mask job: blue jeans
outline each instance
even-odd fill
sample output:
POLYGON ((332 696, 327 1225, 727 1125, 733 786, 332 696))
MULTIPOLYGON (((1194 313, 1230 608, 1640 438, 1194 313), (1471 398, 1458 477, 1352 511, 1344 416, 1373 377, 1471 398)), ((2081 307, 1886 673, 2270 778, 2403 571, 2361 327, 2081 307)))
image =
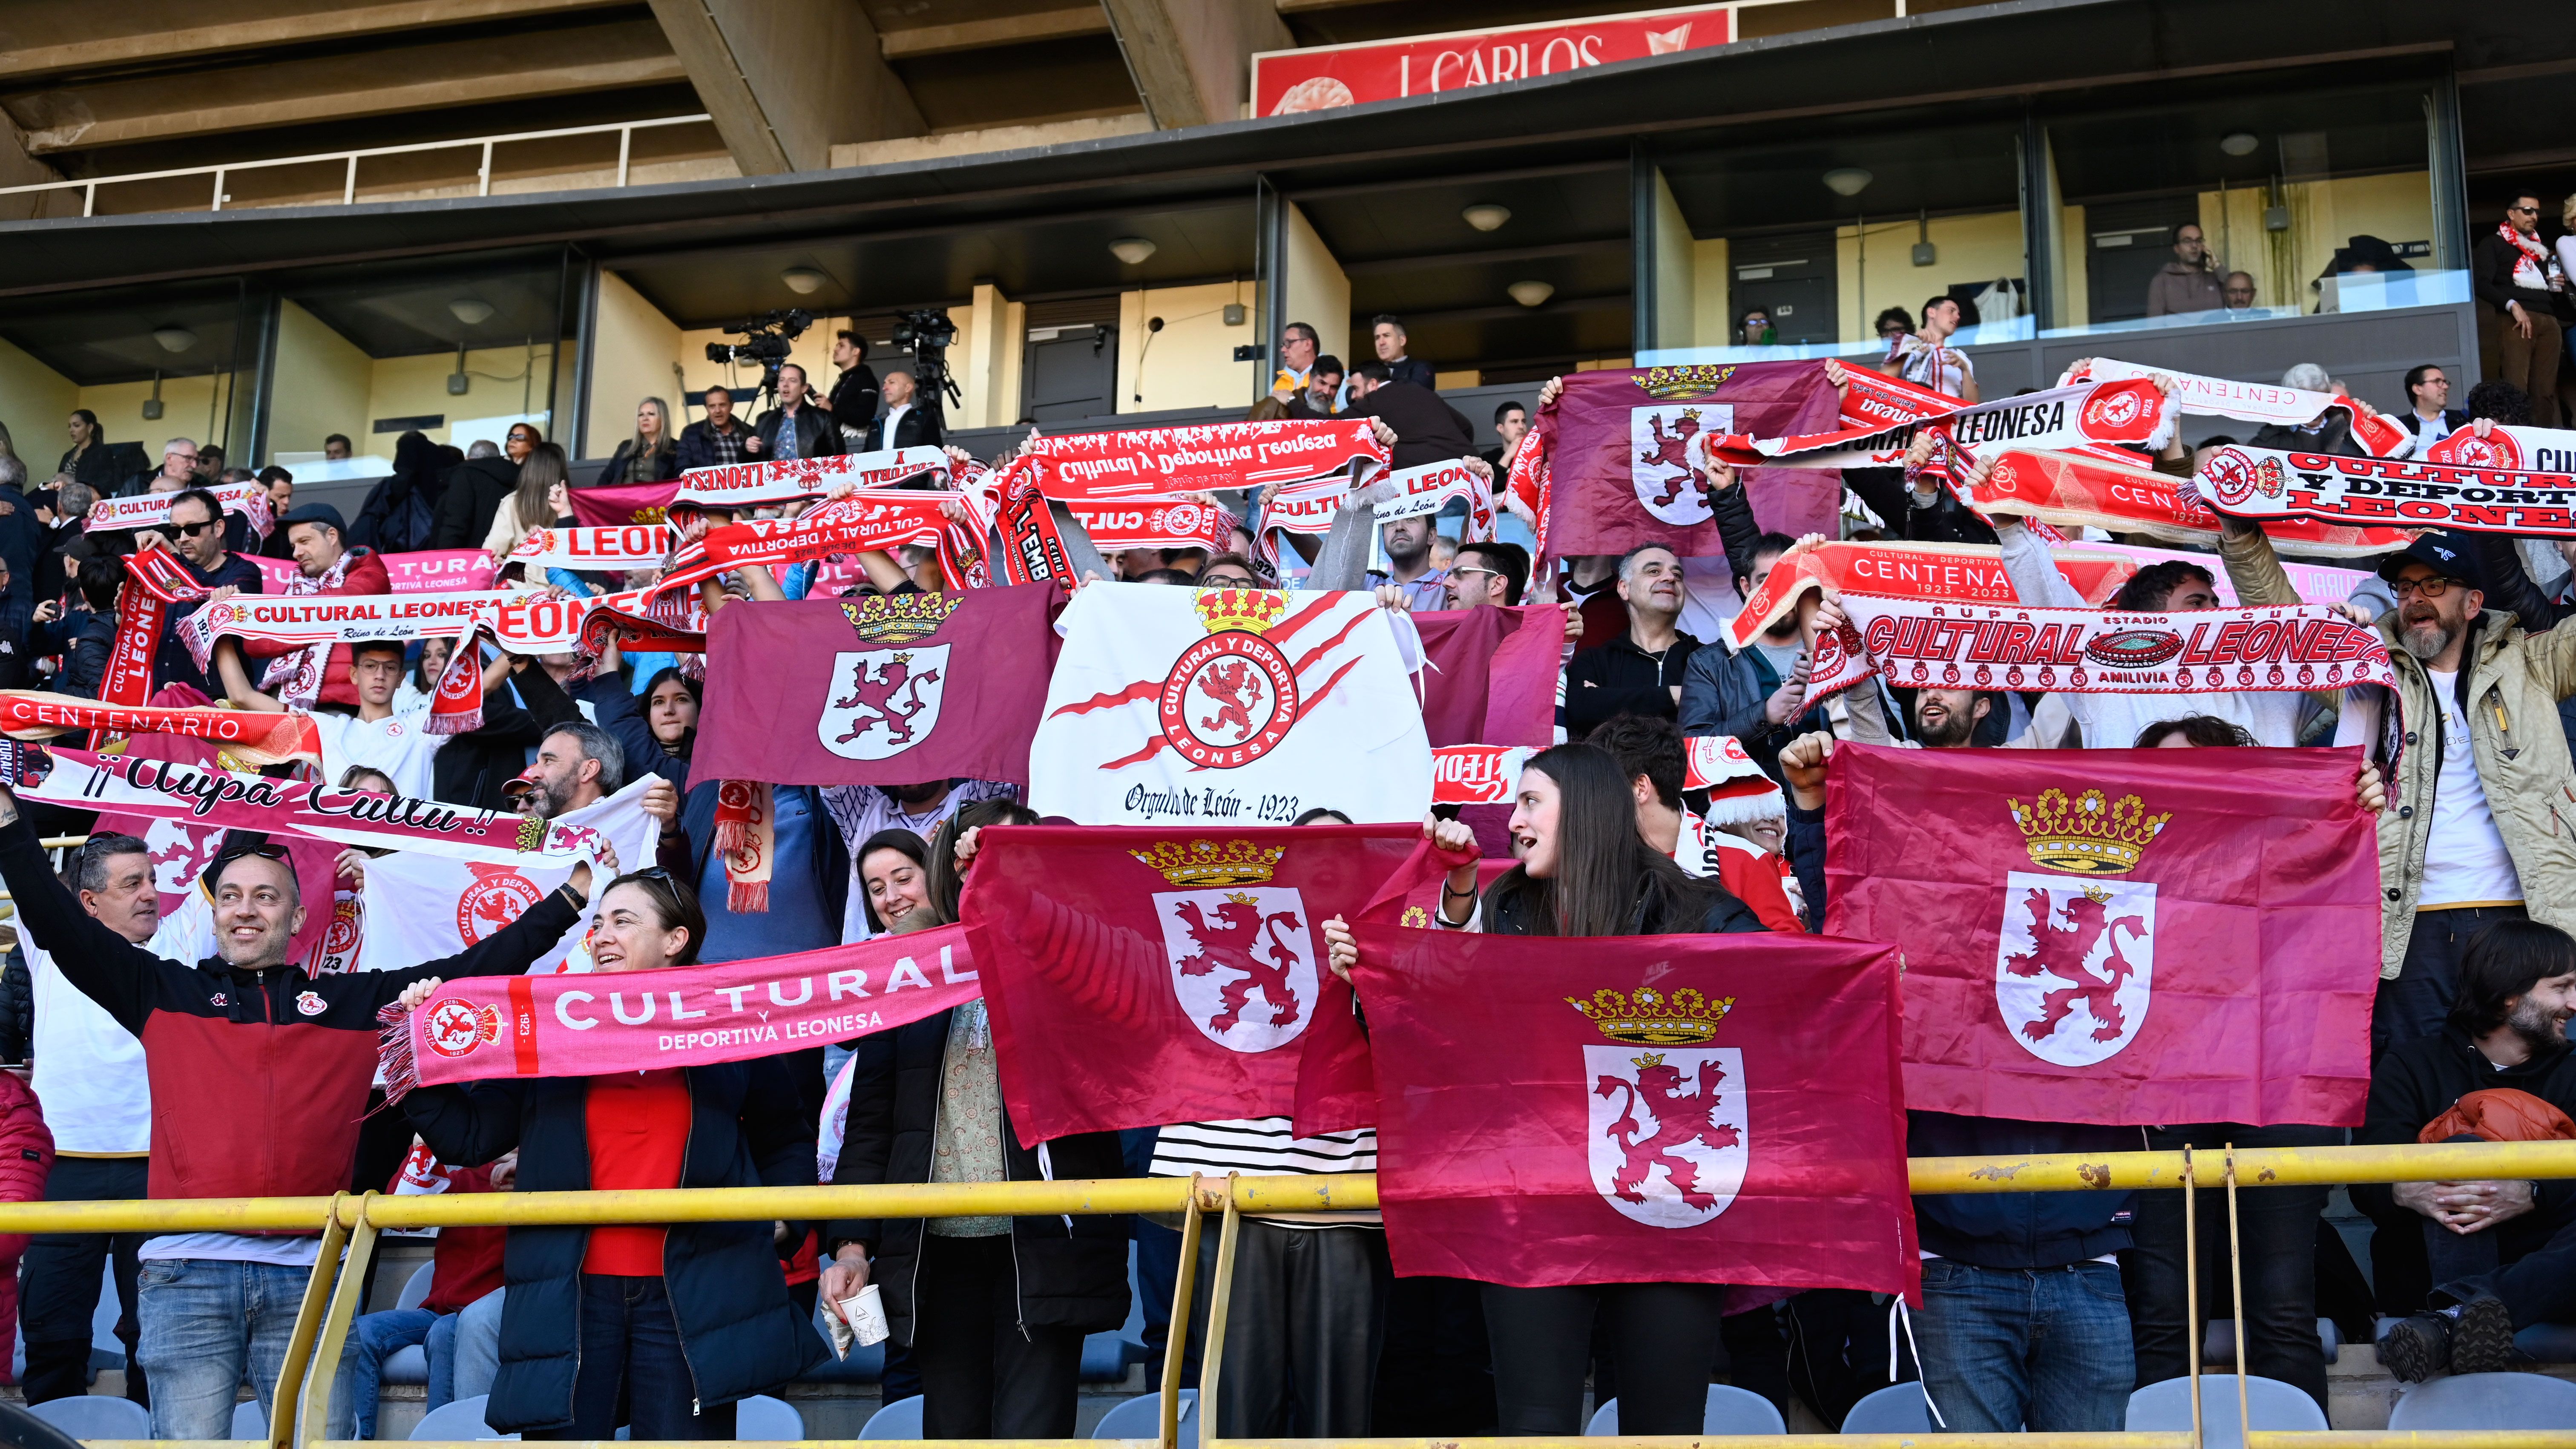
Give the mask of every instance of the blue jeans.
POLYGON ((619 1423, 621 1400, 635 1440, 733 1439, 737 1413, 734 1403, 698 1406, 664 1278, 584 1273, 581 1278, 576 1370, 570 1426, 527 1432, 526 1439, 610 1440, 619 1423))
POLYGON ((444 1319, 432 1331, 427 1345, 430 1368, 427 1403, 431 1410, 457 1400, 488 1395, 497 1374, 500 1324, 507 1289, 496 1289, 444 1319))
POLYGON ((2123 1430, 2135 1369, 2120 1270, 2113 1264, 2086 1262, 2044 1270, 1990 1270, 1944 1258, 1922 1262, 1924 1309, 1914 1321, 1915 1342, 1926 1389, 1948 1432, 2115 1432, 2123 1430))
MULTIPOLYGON (((152 1382, 152 1434, 155 1439, 229 1439, 238 1386, 248 1374, 263 1412, 275 1416, 279 1376, 310 1274, 307 1268, 211 1259, 157 1259, 142 1261, 137 1272, 141 1331, 137 1356, 152 1382)), ((331 1437, 347 1437, 347 1425, 334 1423, 331 1437)))
POLYGON ((355 1439, 374 1439, 383 1361, 402 1348, 424 1343, 441 1316, 425 1309, 411 1308, 362 1315, 353 1320, 335 1380, 332 1416, 336 1422, 345 1415, 353 1421, 355 1439))

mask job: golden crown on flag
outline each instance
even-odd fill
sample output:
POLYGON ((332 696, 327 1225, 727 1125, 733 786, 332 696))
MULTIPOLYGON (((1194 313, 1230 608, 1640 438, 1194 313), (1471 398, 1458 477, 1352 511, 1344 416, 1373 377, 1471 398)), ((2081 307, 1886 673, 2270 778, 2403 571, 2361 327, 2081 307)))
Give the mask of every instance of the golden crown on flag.
POLYGON ((1728 381, 1736 369, 1734 365, 1690 365, 1653 368, 1635 380, 1639 388, 1650 396, 1666 401, 1707 397, 1728 381))
POLYGON ((1173 886, 1207 888, 1268 882, 1285 853, 1285 847, 1262 847, 1238 838, 1221 846, 1216 842, 1200 838, 1185 845, 1171 841, 1158 842, 1148 850, 1131 850, 1130 855, 1163 875, 1173 886))
POLYGON ((2025 836, 2029 857, 2040 865, 2077 874, 2125 873, 2140 864, 2145 847, 2154 841, 2171 818, 2171 812, 2149 815, 2141 797, 2131 793, 2112 803, 2099 788, 2088 788, 2071 799, 2064 790, 2053 786, 2041 792, 2033 806, 2008 798, 2007 805, 2025 836))
POLYGON ((1262 634, 1288 611, 1288 600, 1283 592, 1233 588, 1201 590, 1195 597, 1195 606, 1209 634, 1232 630, 1262 634))
POLYGON ((1632 996, 1607 987, 1596 991, 1589 1000, 1567 997, 1567 1002, 1588 1017, 1608 1039, 1639 1044, 1694 1044, 1707 1042, 1732 1006, 1733 997, 1711 1002, 1695 989, 1685 988, 1666 994, 1651 987, 1640 987, 1632 996))
POLYGON ((839 601, 861 642, 898 644, 912 642, 938 630, 963 601, 938 593, 869 596, 861 599, 839 601))

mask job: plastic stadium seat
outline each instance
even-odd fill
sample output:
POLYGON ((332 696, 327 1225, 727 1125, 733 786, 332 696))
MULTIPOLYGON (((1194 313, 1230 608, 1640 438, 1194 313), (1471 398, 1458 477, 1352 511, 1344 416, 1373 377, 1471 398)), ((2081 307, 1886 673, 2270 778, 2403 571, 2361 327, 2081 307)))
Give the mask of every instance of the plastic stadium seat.
POLYGON ((485 1440, 502 1438, 519 1439, 517 1434, 503 1436, 495 1433, 483 1419, 488 1396, 479 1395, 453 1401, 427 1413, 408 1435, 412 1440, 441 1441, 485 1440))
POLYGON ((406 1345, 385 1357, 379 1369, 380 1384, 425 1385, 428 1381, 428 1363, 424 1344, 406 1345))
MULTIPOLYGON (((2233 1319, 2212 1319, 2207 1325, 2203 1349, 2203 1364, 2232 1364, 2236 1361, 2235 1328, 2233 1319)), ((2318 1335, 2325 1362, 2332 1364, 2338 1361, 2341 1344, 2340 1332, 2331 1319, 2316 1319, 2318 1335)))
POLYGON ((267 1420, 256 1399, 237 1403, 233 1416, 230 1438, 234 1440, 264 1440, 267 1436, 267 1420))
POLYGON ((922 1399, 917 1395, 899 1399, 884 1405, 869 1418, 857 1437, 862 1440, 916 1440, 922 1438, 922 1399))
POLYGON ((405 1283, 397 1299, 396 1309, 410 1309, 419 1307, 429 1294, 434 1278, 435 1262, 423 1262, 405 1283))
POLYGON ((140 1440, 152 1438, 149 1412, 125 1398, 100 1395, 76 1395, 27 1406, 29 1412, 75 1438, 85 1440, 140 1440))
MULTIPOLYGON (((2323 1430, 2330 1428, 2324 1411, 2309 1395, 2288 1383, 2258 1376, 2247 1376, 2245 1388, 2254 1428, 2270 1430, 2323 1430)), ((2130 1396, 2125 1428, 2130 1432, 2154 1431, 2187 1432, 2191 1427, 2191 1406, 2186 1379, 2180 1377, 2141 1387, 2130 1396)), ((2235 1375, 2205 1374, 2200 1378, 2204 1449, 2238 1449, 2242 1444, 2235 1375)))
MULTIPOLYGON (((1092 1438, 1099 1440, 1153 1440, 1159 1437, 1159 1412, 1160 1396, 1159 1392, 1141 1395, 1125 1400, 1111 1408, 1093 1429, 1092 1438)), ((1177 1431, 1179 1443, 1186 1446, 1196 1446, 1200 1437, 1196 1389, 1181 1389, 1177 1431)))
POLYGON ((1841 1425, 1842 1434, 1931 1433, 1932 1423, 1922 1386, 1918 1381, 1887 1386, 1874 1391, 1854 1405, 1841 1425))
POLYGON ((740 1441, 802 1441, 806 1437, 800 1412, 786 1402, 770 1395, 754 1395, 738 1402, 735 1440, 740 1441))
MULTIPOLYGON (((1778 1409, 1760 1395, 1729 1385, 1713 1384, 1709 1385, 1702 1431, 1706 1435, 1736 1435, 1785 1434, 1788 1428, 1778 1409)), ((1619 1434, 1616 1398, 1599 1405, 1584 1432, 1586 1437, 1605 1437, 1619 1434)))
POLYGON ((2501 1372, 2435 1378, 2404 1389, 2390 1412, 2389 1430, 2555 1430, 2576 1428, 2576 1383, 2531 1373, 2501 1372))

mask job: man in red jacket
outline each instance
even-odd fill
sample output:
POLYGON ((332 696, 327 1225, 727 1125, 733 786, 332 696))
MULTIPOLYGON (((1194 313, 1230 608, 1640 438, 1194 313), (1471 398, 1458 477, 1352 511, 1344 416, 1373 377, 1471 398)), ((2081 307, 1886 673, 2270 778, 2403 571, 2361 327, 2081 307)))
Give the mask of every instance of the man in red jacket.
MULTIPOLYGON (((309 503, 289 511, 281 523, 301 576, 282 592, 287 595, 371 596, 390 593, 389 573, 381 557, 369 548, 344 546, 345 526, 340 512, 328 503, 309 503)), ((355 708, 361 703, 350 677, 351 658, 348 644, 330 645, 327 658, 320 662, 318 703, 355 708)), ((299 645, 244 640, 240 646, 250 659, 266 659, 297 652, 299 645)), ((284 678, 262 682, 273 691, 288 688, 284 678)))
MULTIPOLYGON (((578 865, 567 885, 526 910, 514 924, 454 957, 401 970, 312 976, 286 956, 306 913, 282 845, 237 846, 218 855, 203 877, 213 899, 217 955, 192 965, 155 956, 88 915, 54 875, 13 794, 0 788, 0 870, 30 941, 49 952, 66 979, 141 1040, 153 1102, 149 1183, 153 1199, 325 1196, 345 1187, 377 1054, 377 1012, 418 979, 521 974, 578 922, 593 881, 592 865, 578 865)), ((140 1361, 151 1378, 154 1438, 219 1439, 229 1434, 236 1390, 247 1371, 264 1412, 271 1412, 292 1328, 319 1247, 311 1232, 264 1234, 193 1232, 154 1236, 139 1253, 140 1361)))

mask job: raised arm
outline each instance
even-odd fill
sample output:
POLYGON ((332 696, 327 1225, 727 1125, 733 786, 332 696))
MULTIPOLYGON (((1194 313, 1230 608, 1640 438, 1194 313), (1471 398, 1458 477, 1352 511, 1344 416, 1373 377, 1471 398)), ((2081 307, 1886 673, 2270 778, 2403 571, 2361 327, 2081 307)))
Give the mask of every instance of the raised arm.
POLYGON ((87 913, 51 870, 33 825, 23 817, 13 794, 0 787, 0 881, 6 882, 20 922, 31 940, 52 956, 66 979, 138 1036, 150 1011, 160 959, 113 932, 87 913))
POLYGON ((282 701, 260 691, 251 683, 236 640, 229 638, 218 638, 213 645, 213 659, 228 700, 239 709, 261 712, 284 712, 286 707, 282 701))

